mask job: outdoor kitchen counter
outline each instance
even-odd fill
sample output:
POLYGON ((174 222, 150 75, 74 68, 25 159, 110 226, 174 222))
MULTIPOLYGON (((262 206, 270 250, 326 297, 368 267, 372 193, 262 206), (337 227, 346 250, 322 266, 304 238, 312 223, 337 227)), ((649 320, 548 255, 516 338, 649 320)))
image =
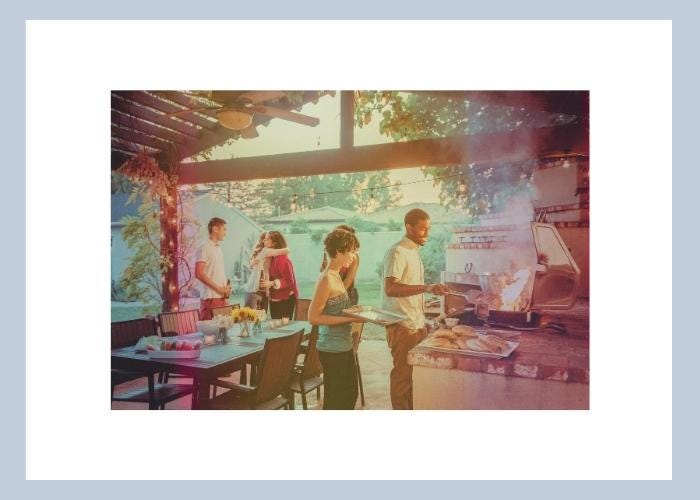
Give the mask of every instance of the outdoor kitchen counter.
POLYGON ((579 300, 571 310, 546 313, 551 322, 563 323, 568 331, 564 335, 548 329, 522 332, 517 336, 508 339, 519 342, 519 346, 508 358, 500 359, 483 358, 456 353, 448 353, 420 345, 409 351, 408 362, 413 365, 414 393, 414 408, 498 408, 519 409, 574 408, 584 409, 588 407, 589 361, 589 306, 587 300, 579 300))

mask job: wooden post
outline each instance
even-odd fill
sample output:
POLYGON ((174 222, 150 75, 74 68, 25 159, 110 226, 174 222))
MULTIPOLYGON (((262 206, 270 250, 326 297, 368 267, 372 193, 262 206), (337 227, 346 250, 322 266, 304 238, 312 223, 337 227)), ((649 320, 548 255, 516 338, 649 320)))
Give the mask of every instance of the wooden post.
POLYGON ((161 240, 161 256, 165 261, 170 263, 169 267, 163 270, 163 303, 162 308, 163 312, 176 311, 179 305, 179 280, 178 251, 178 229, 179 225, 178 216, 178 196, 177 187, 173 186, 168 192, 167 196, 162 196, 160 200, 160 207, 161 215, 160 219, 161 231, 164 236, 161 240))
POLYGON ((343 90, 341 93, 340 128, 340 148, 344 150, 354 147, 354 92, 343 90))

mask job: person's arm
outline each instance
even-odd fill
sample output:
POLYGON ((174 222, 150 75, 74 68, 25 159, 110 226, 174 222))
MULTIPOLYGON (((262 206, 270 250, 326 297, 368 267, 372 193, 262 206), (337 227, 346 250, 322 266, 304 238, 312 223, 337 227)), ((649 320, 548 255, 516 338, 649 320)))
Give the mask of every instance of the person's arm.
POLYGON ((330 296, 330 291, 327 276, 323 274, 316 285, 308 313, 308 319, 311 324, 315 326, 320 325, 337 325, 353 323, 358 321, 358 319, 347 317, 330 315, 326 315, 322 312, 330 296))
POLYGON ((345 285, 346 291, 350 289, 354 283, 355 279, 359 266, 359 254, 357 254, 355 259, 350 266, 343 281, 344 287, 345 285))
POLYGON ((261 288, 272 288, 277 289, 293 288, 295 283, 294 274, 292 268, 292 262, 288 259, 284 259, 282 262, 275 261, 275 264, 279 273, 279 277, 272 280, 261 281, 261 288))
POLYGON ((212 279, 207 276, 205 272, 206 266, 206 262, 202 261, 198 261, 195 265, 195 277, 200 281, 213 290, 217 293, 224 296, 228 293, 228 287, 224 286, 220 286, 215 283, 212 279))
POLYGON ((265 248, 254 258, 252 262, 256 265, 260 264, 264 259, 273 257, 281 255, 290 255, 290 249, 285 247, 281 249, 269 248, 265 248))
POLYGON ((445 286, 441 284, 415 285, 411 285, 400 283, 397 278, 392 277, 385 278, 384 286, 386 295, 390 297, 406 297, 424 293, 430 293, 436 295, 443 295, 447 292, 445 286))

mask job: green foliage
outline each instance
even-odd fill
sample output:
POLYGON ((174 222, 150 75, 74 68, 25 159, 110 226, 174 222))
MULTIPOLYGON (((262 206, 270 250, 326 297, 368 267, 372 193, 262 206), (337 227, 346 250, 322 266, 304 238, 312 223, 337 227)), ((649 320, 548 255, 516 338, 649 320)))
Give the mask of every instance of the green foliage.
POLYGON ((363 219, 358 216, 354 216, 348 219, 347 219, 346 223, 354 228, 358 232, 366 232, 373 233, 382 230, 382 226, 377 223, 363 219))
POLYGON ((326 230, 322 229, 316 229, 311 231, 310 236, 312 241, 316 244, 319 245, 327 232, 326 230))
POLYGON ((124 193, 131 193, 136 187, 134 183, 126 176, 116 171, 111 171, 111 194, 124 193))
POLYGON ((440 272, 445 270, 445 250, 447 245, 451 240, 451 231, 449 227, 435 225, 430 233, 428 241, 420 250, 421 257, 424 267, 424 278, 426 284, 436 283, 440 282, 440 272))
MULTIPOLYGON (((380 119, 379 128, 381 133, 396 141, 446 137, 456 135, 509 131, 567 124, 576 120, 576 116, 536 111, 510 105, 506 102, 497 105, 471 102, 428 93, 413 93, 378 91, 363 91, 356 94, 355 122, 358 127, 363 127, 375 119, 380 119)), ((531 175, 533 166, 531 161, 515 163, 494 162, 488 165, 466 165, 449 168, 427 166, 422 169, 425 176, 434 179, 435 186, 439 188, 439 198, 442 205, 463 208, 466 216, 478 215, 502 209, 514 197, 528 198, 532 193, 531 175), (465 192, 459 192, 460 173, 464 178, 465 192)))
POLYGON ((402 222, 396 221, 395 219, 391 219, 387 222, 386 227, 387 231, 400 231, 404 229, 404 226, 402 222))
MULTIPOLYGON (((159 213, 160 203, 137 189, 132 194, 129 202, 141 198, 137 216, 128 216, 124 218, 125 225, 122 230, 122 236, 129 249, 133 252, 128 264, 124 270, 118 284, 119 289, 123 290, 123 297, 127 300, 144 302, 143 314, 151 314, 161 310, 163 300, 162 273, 172 264, 168 258, 160 254, 160 237, 161 233, 159 213)), ((179 266, 179 290, 181 295, 187 295, 191 290, 194 274, 189 262, 194 250, 194 240, 200 225, 190 214, 192 200, 189 191, 182 191, 178 203, 178 218, 182 224, 179 233, 178 251, 175 257, 179 266)))
POLYGON ((309 223, 305 219, 301 218, 296 218, 298 219, 293 220, 289 227, 289 232, 292 234, 307 234, 309 231, 309 223))

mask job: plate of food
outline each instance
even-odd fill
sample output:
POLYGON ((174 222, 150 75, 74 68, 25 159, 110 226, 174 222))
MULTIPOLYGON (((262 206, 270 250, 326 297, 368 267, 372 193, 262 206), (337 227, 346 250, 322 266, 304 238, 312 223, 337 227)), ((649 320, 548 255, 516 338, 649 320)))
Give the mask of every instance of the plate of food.
POLYGON ((149 345, 146 346, 147 355, 152 359, 195 359, 200 357, 202 343, 200 341, 191 342, 184 340, 172 340, 174 341, 163 340, 159 346, 149 345))
POLYGON ((485 335, 476 333, 474 336, 468 335, 458 335, 453 330, 443 329, 438 329, 433 335, 423 341, 420 345, 437 351, 462 354, 481 357, 496 358, 504 358, 510 356, 520 343, 507 341, 493 335, 485 335))
POLYGON ((408 319, 408 317, 404 315, 396 313, 372 306, 367 306, 357 305, 343 310, 343 313, 349 316, 364 320, 368 322, 385 326, 391 325, 408 319))

